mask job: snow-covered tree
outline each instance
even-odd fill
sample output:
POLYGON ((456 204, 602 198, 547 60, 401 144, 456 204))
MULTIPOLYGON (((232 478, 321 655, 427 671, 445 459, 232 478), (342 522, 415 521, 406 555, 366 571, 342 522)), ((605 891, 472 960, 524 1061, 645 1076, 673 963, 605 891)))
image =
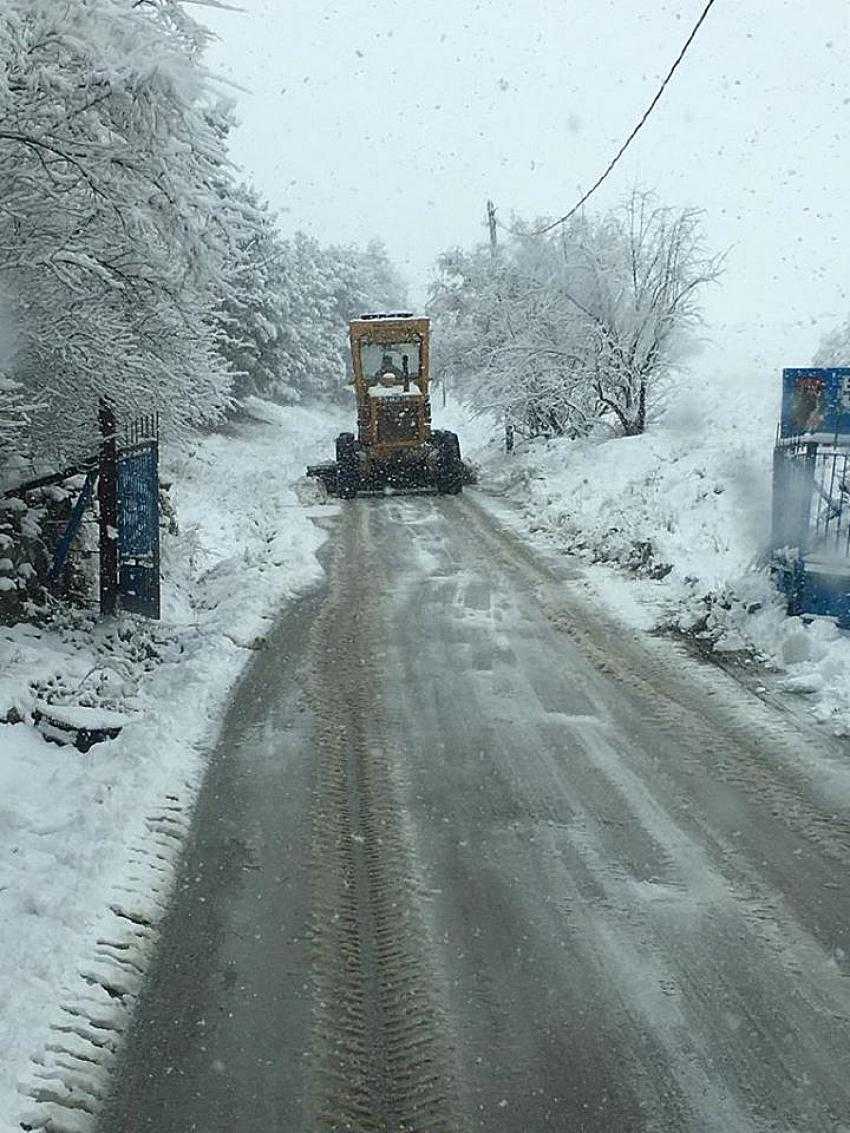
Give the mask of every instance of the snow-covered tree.
POLYGON ((439 260, 440 277, 432 291, 432 309, 436 316, 435 373, 480 413, 500 412, 533 436, 545 432, 584 431, 598 409, 592 401, 588 405, 586 385, 579 377, 581 357, 576 354, 576 311, 559 286, 561 263, 550 242, 514 242, 493 260, 488 246, 466 253, 458 250, 445 255, 439 260))
POLYGON ((346 378, 350 366, 346 334, 348 320, 366 311, 404 306, 406 288, 392 266, 383 245, 378 241, 371 242, 365 250, 344 246, 323 247, 314 238, 298 232, 292 239, 284 242, 279 277, 284 312, 279 357, 280 381, 303 396, 333 399, 343 396, 346 378))
POLYGON ((850 366, 850 317, 848 317, 843 324, 833 330, 824 337, 812 361, 812 366, 825 367, 845 367, 850 366))
POLYGON ((198 63, 206 35, 175 1, 155 0, 142 4, 124 0, 8 0, 0 16, 0 281, 14 298, 18 340, 14 378, 41 407, 33 417, 32 447, 70 451, 90 445, 99 396, 109 396, 121 413, 158 408, 176 429, 218 418, 226 407, 231 377, 216 343, 221 270, 228 252, 214 219, 218 198, 214 188, 225 162, 223 119, 198 63))
POLYGON ((233 375, 234 395, 238 398, 248 394, 290 399, 296 394, 282 377, 286 314, 284 298, 284 245, 274 215, 253 187, 226 182, 220 188, 222 203, 216 217, 229 250, 223 269, 222 303, 218 315, 219 349, 233 375))
POLYGON ((15 329, 15 356, 0 366, 4 385, 0 429, 2 447, 62 461, 91 448, 96 438, 97 407, 102 396, 113 402, 120 419, 157 410, 172 433, 217 421, 237 397, 253 392, 276 397, 332 396, 342 389, 346 365, 345 322, 363 308, 400 299, 403 290, 380 244, 365 249, 324 247, 302 235, 283 240, 273 215, 252 187, 240 183, 227 155, 233 112, 211 86, 202 63, 208 35, 177 0, 7 0, 0 12, 0 294, 7 297, 6 316, 15 329))
POLYGON ((25 392, 19 382, 12 378, 11 373, 14 363, 16 343, 16 333, 11 317, 12 306, 8 297, 0 290, 0 468, 15 449, 20 436, 28 424, 29 414, 33 407, 28 404, 25 392))
POLYGON ((576 218, 552 240, 534 237, 534 227, 516 223, 513 237, 492 256, 489 248, 443 255, 431 297, 439 320, 438 372, 450 377, 456 389, 481 411, 496 408, 529 433, 586 433, 601 424, 625 434, 641 433, 661 403, 661 394, 690 346, 699 321, 698 294, 703 285, 717 277, 720 264, 702 251, 699 214, 693 209, 679 212, 657 205, 650 194, 636 193, 619 209, 598 219, 576 218))
POLYGON ((0 371, 0 469, 3 464, 17 448, 20 437, 29 424, 30 415, 36 407, 29 403, 25 392, 19 382, 0 371))
POLYGON ((595 223, 579 221, 566 236, 564 255, 564 291, 580 315, 587 338, 583 371, 603 414, 612 416, 625 435, 642 434, 653 414, 659 410, 665 388, 694 344, 694 334, 700 322, 699 292, 720 275, 721 257, 707 255, 702 245, 701 214, 695 209, 676 210, 659 205, 651 194, 635 191, 624 205, 595 223))

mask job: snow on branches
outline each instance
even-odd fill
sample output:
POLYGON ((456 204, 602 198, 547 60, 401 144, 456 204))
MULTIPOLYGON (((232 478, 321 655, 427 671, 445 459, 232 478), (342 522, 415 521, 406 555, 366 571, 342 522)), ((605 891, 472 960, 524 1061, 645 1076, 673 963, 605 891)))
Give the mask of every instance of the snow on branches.
POLYGON ((698 297, 701 288, 718 277, 722 261, 703 252, 699 212, 691 209, 677 211, 658 205, 651 194, 636 192, 618 209, 599 218, 575 217, 554 239, 540 240, 518 224, 508 243, 493 257, 488 248, 447 253, 439 260, 440 275, 432 291, 443 346, 437 356, 437 369, 452 380, 457 392, 482 411, 498 408, 527 434, 586 434, 602 426, 625 435, 640 434, 661 407, 663 392, 691 345, 700 320, 698 297))
POLYGON ((850 318, 847 318, 843 323, 824 336, 812 361, 812 365, 818 367, 844 367, 850 364, 850 318))
POLYGON ((0 324, 14 326, 14 351, 0 354, 0 450, 31 458, 65 459, 92 448, 99 398, 107 396, 121 418, 157 409, 171 435, 219 420, 240 395, 258 393, 283 399, 337 395, 345 383, 344 322, 365 308, 402 300, 403 290, 379 244, 366 249, 323 248, 305 235, 282 239, 273 215, 252 187, 240 183, 227 151, 233 112, 210 85, 202 60, 209 35, 175 0, 7 0, 0 12, 0 293, 5 299, 0 324))
POLYGON ((364 312, 381 309, 397 309, 406 303, 406 287, 392 267, 381 241, 372 241, 364 250, 338 245, 324 247, 303 232, 284 242, 281 257, 280 291, 284 317, 280 345, 280 380, 305 396, 329 400, 341 400, 346 389, 346 376, 350 368, 345 329, 350 319, 364 312))
POLYGON ((178 429, 219 418, 228 403, 230 374, 217 346, 217 314, 229 248, 216 221, 231 180, 225 151, 229 112, 213 98, 198 62, 206 36, 177 3, 164 0, 139 4, 124 0, 8 0, 0 16, 0 283, 9 296, 18 339, 11 375, 40 408, 34 411, 29 443, 35 450, 60 449, 67 453, 90 445, 99 396, 109 396, 121 412, 156 408, 178 429))

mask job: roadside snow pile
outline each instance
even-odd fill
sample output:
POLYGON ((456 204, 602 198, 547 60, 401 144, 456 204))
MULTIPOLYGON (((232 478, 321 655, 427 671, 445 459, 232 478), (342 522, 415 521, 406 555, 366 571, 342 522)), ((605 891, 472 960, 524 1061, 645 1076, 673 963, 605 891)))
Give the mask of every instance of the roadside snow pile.
POLYGON ((483 462, 487 462, 497 450, 498 445, 503 442, 503 428, 495 418, 489 415, 474 416, 466 406, 450 394, 443 400, 442 393, 439 389, 432 397, 432 419, 434 428, 455 432, 459 438, 462 460, 477 477, 483 462))
MULTIPOLYGON (((763 379, 692 381, 680 389, 663 422, 643 436, 599 441, 538 440, 518 446, 515 456, 508 458, 494 440, 485 461, 484 488, 520 506, 522 530, 532 532, 535 538, 593 564, 612 564, 631 573, 642 609, 649 609, 654 627, 690 636, 702 649, 761 663, 780 674, 782 687, 790 692, 816 694, 810 704, 816 716, 840 734, 850 734, 850 638, 822 619, 807 625, 786 616, 784 600, 776 591, 765 568, 771 505, 771 460, 777 410, 777 380, 772 374, 763 379)), ((588 572, 602 599, 615 602, 624 613, 631 603, 619 601, 617 585, 607 572, 588 572)))
POLYGON ((166 897, 207 754, 215 740, 228 691, 262 640, 281 603, 311 585, 322 573, 315 555, 325 536, 297 502, 293 485, 341 425, 328 412, 252 402, 249 419, 198 442, 191 453, 164 460, 163 480, 171 476, 178 532, 163 535, 163 622, 150 623, 125 615, 104 626, 83 613, 57 615, 51 625, 0 627, 0 719, 11 723, 0 726, 0 1131, 40 1128, 51 1115, 59 1128, 72 1127, 64 1098, 82 1121, 86 1089, 69 1093, 68 1066, 92 1076, 113 1057, 114 1031, 121 1032, 166 897), (82 752, 48 743, 28 721, 48 704, 73 724, 83 707, 87 722, 122 723, 119 736, 82 752))
POLYGON ((296 487, 308 464, 332 457, 334 435, 350 425, 350 414, 300 406, 282 408, 252 399, 245 404, 251 416, 229 431, 206 437, 183 459, 171 462, 175 482, 170 494, 177 512, 180 536, 169 541, 164 565, 169 577, 163 593, 165 621, 202 634, 223 634, 241 646, 250 646, 272 618, 281 599, 291 598, 321 576, 314 552, 325 539, 297 498, 296 487))
POLYGON ((768 536, 770 493, 770 463, 773 433, 772 408, 755 419, 747 398, 739 393, 736 404, 715 405, 705 391, 690 387, 656 429, 638 437, 572 442, 561 439, 533 442, 514 459, 504 457, 505 473, 495 478, 513 495, 512 480, 524 481, 525 506, 534 527, 557 534, 562 546, 590 562, 612 562, 649 577, 660 578, 674 570, 682 577, 701 578, 710 588, 740 576, 760 553, 768 536))

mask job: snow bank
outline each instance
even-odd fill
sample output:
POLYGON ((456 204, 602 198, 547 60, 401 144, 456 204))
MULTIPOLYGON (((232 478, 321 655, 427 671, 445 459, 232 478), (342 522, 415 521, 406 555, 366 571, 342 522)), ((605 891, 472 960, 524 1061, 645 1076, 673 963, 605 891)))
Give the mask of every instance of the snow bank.
POLYGON ((633 622, 689 635, 701 648, 729 655, 748 665, 759 662, 779 675, 775 678, 786 692, 806 697, 811 711, 838 734, 850 734, 850 637, 821 619, 809 624, 786 616, 784 601, 772 585, 764 563, 770 523, 772 449, 778 411, 779 378, 776 374, 750 375, 703 374, 690 377, 677 391, 662 422, 644 436, 597 441, 539 440, 518 444, 515 454, 507 458, 497 437, 481 453, 484 488, 518 506, 523 519, 519 526, 550 546, 582 558, 588 565, 588 576, 601 597, 633 622), (628 588, 608 570, 593 564, 610 564, 628 571, 628 588))
POLYGON ((27 717, 39 700, 121 713, 123 729, 116 740, 95 745, 88 754, 48 744, 28 722, 0 726, 0 1131, 20 1133, 22 1119, 39 1128, 54 1113, 64 1128, 85 1128, 85 1112, 68 1110, 62 1100, 85 1101, 86 1083, 110 1062, 167 896, 174 860, 182 843, 207 752, 214 742, 229 688, 262 640, 281 603, 313 584, 321 576, 316 554, 324 535, 297 503, 293 485, 307 463, 331 448, 333 435, 344 424, 323 411, 250 403, 251 419, 200 441, 190 453, 164 459, 163 480, 172 477, 179 535, 164 535, 164 615, 159 625, 124 616, 110 626, 96 625, 84 615, 64 618, 48 631, 28 626, 0 627, 0 719, 27 717), (67 1073, 77 1054, 88 1078, 67 1073))

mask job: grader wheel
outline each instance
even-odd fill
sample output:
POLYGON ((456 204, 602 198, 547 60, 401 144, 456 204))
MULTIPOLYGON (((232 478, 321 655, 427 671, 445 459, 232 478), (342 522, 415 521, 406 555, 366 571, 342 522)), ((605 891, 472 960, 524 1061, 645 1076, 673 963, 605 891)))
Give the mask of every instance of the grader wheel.
POLYGON ((350 433, 341 433, 336 440, 337 484, 338 495, 343 499, 352 499, 356 497, 360 482, 359 464, 357 452, 357 447, 354 435, 350 433))

